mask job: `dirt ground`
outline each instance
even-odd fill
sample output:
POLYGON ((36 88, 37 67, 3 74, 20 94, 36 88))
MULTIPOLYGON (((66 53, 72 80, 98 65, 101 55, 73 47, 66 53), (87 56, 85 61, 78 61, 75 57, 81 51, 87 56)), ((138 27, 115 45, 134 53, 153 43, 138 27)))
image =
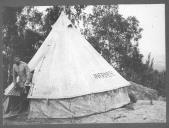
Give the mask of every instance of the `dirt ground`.
POLYGON ((4 119, 3 124, 6 125, 19 125, 42 124, 59 124, 63 123, 63 124, 67 123, 72 124, 72 123, 76 124, 85 123, 157 123, 165 123, 166 121, 166 102, 164 101, 153 101, 153 105, 150 104, 150 101, 146 100, 140 100, 135 104, 134 105, 134 110, 129 109, 125 108, 120 108, 116 110, 110 111, 105 113, 94 115, 87 117, 76 119, 38 119, 28 120, 26 117, 26 113, 18 117, 14 117, 10 119, 4 119))

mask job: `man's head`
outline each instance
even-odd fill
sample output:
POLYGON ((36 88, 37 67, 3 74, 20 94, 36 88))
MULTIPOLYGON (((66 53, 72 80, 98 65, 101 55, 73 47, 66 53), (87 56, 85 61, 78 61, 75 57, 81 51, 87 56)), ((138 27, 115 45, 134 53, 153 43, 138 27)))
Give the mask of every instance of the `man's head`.
POLYGON ((22 59, 18 56, 15 56, 14 59, 14 63, 18 65, 19 65, 19 64, 21 60, 22 59))

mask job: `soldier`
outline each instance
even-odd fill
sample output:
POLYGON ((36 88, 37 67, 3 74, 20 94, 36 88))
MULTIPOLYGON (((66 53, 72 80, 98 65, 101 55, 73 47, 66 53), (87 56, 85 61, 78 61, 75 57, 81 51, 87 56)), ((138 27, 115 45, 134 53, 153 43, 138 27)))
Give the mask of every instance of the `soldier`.
POLYGON ((14 86, 18 87, 16 88, 20 90, 21 95, 25 93, 26 93, 26 89, 25 85, 26 86, 29 84, 30 80, 30 71, 28 66, 25 62, 21 61, 20 57, 18 56, 17 55, 14 59, 13 72, 13 80, 14 86), (16 80, 17 76, 19 77, 19 81, 16 80))
MULTIPOLYGON (((28 86, 30 82, 30 70, 28 66, 25 62, 21 61, 21 58, 19 56, 15 56, 14 58, 13 71, 13 82, 17 93, 18 91, 20 95, 20 97, 16 96, 13 96, 16 98, 14 98, 16 103, 15 104, 17 103, 19 108, 18 107, 18 112, 22 112, 28 105, 28 100, 26 99, 29 88, 29 86, 28 86), (17 82, 17 78, 18 76, 19 80, 17 82)), ((16 106, 11 105, 14 107, 16 106)))

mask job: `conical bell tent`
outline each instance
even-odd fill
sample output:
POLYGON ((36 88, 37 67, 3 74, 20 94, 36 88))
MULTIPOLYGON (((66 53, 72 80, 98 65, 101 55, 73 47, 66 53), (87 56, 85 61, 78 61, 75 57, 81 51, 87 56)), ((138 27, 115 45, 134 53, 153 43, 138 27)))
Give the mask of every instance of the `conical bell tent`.
POLYGON ((66 15, 62 12, 60 16, 56 22, 52 27, 52 29, 48 36, 37 52, 28 64, 30 69, 34 72, 32 83, 28 97, 30 100, 29 118, 65 118, 80 117, 85 116, 96 113, 107 111, 116 108, 122 107, 130 102, 127 91, 126 87, 131 84, 126 80, 104 59, 90 44, 81 34, 80 31, 73 26, 66 15))

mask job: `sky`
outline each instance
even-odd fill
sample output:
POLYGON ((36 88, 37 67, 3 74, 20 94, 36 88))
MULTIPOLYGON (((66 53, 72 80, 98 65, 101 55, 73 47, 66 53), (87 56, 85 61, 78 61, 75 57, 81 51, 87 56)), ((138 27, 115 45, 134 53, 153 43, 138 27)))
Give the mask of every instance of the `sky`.
MULTIPOLYGON (((143 61, 145 61, 146 60, 149 53, 151 53, 151 55, 154 59, 154 68, 160 70, 160 71, 165 69, 165 5, 163 4, 136 4, 138 5, 130 4, 128 4, 123 5, 119 5, 119 13, 125 18, 127 18, 129 16, 135 16, 138 20, 140 22, 139 26, 143 28, 142 37, 139 42, 139 47, 140 51, 144 56, 143 61)), ((91 7, 88 7, 85 12, 91 13, 91 7)), ((38 9, 43 10, 47 7, 41 7, 38 9)))
POLYGON ((141 53, 145 56, 144 59, 145 60, 149 52, 151 52, 151 56, 154 57, 154 68, 160 70, 166 69, 165 68, 165 5, 163 4, 148 4, 144 5, 119 5, 119 13, 123 15, 123 17, 127 18, 129 16, 135 16, 138 20, 140 23, 140 27, 142 27, 144 29, 142 33, 142 37, 140 41, 139 42, 139 48, 141 53))

